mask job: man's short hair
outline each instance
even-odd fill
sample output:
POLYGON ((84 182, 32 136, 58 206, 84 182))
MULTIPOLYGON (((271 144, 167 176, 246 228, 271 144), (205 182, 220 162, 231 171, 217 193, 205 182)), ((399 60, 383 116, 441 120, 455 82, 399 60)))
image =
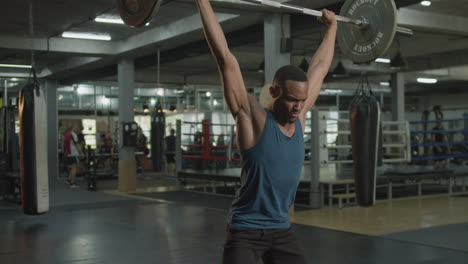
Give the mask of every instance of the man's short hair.
POLYGON ((307 76, 303 70, 296 66, 292 65, 287 65, 280 67, 276 72, 274 78, 274 82, 276 81, 281 87, 285 87, 286 82, 287 80, 303 82, 308 81, 307 76))

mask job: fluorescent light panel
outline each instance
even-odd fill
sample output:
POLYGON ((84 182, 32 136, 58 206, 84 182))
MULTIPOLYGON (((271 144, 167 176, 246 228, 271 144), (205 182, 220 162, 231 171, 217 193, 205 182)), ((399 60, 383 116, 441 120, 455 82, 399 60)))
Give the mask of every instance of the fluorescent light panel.
POLYGON ((108 18, 100 17, 96 17, 95 20, 97 22, 103 23, 120 24, 124 24, 123 20, 119 18, 108 18))
POLYGON ((381 63, 389 63, 392 61, 390 59, 384 58, 378 58, 374 61, 381 63))
POLYGON ((108 34, 96 34, 90 33, 72 32, 63 32, 62 35, 62 37, 67 38, 84 39, 97 40, 102 40, 109 41, 111 40, 111 36, 108 34))
POLYGON ((438 82, 438 80, 434 78, 417 78, 417 82, 420 83, 422 83, 433 84, 438 82))
POLYGON ((339 94, 343 92, 342 90, 338 89, 324 89, 325 94, 326 93, 333 94, 339 94))
POLYGON ((430 6, 431 5, 431 1, 421 1, 421 5, 426 6, 430 6))
POLYGON ((30 65, 25 65, 9 64, 0 64, 0 67, 15 68, 27 68, 29 69, 33 67, 30 65))
POLYGON ((384 86, 390 86, 390 83, 388 82, 383 81, 379 83, 381 84, 379 85, 384 86))
MULTIPOLYGON (((103 23, 118 24, 125 24, 125 23, 121 18, 105 17, 96 17, 95 20, 95 22, 103 23)), ((148 22, 144 25, 147 26, 151 25, 150 24, 150 22, 148 22)))

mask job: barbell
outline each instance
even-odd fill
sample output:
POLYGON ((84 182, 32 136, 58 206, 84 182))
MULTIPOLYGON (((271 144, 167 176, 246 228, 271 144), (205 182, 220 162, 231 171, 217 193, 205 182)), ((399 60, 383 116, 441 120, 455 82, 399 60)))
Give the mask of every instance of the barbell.
MULTIPOLYGON (((338 29, 337 40, 343 55, 347 57, 357 64, 368 63, 373 61, 385 53, 391 45, 396 32, 411 35, 413 30, 397 26, 397 10, 393 0, 346 0, 340 11, 340 14, 336 16, 337 21, 344 22, 338 29)), ((116 5, 119 13, 124 23, 131 27, 139 27, 145 25, 157 12, 161 4, 162 0, 116 0, 116 5)), ((301 13, 317 17, 322 17, 322 12, 315 10, 289 4, 277 2, 272 0, 239 0, 246 2, 277 8, 284 9, 297 13, 301 13)))

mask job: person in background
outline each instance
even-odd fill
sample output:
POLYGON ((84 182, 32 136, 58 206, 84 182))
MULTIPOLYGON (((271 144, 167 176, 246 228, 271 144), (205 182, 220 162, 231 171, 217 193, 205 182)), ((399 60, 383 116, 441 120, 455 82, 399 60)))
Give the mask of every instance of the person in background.
POLYGON ((83 132, 84 127, 80 126, 77 133, 78 139, 78 141, 82 150, 85 151, 86 147, 86 142, 83 132))
POLYGON ((99 147, 99 153, 102 154, 109 154, 107 155, 101 159, 99 159, 101 162, 104 161, 104 165, 107 169, 111 167, 112 156, 111 156, 114 152, 114 144, 112 136, 112 133, 108 131, 104 134, 101 134, 101 139, 99 147))
POLYGON ((431 138, 432 143, 434 143, 433 152, 434 157, 436 158, 434 162, 434 167, 439 168, 437 167, 440 167, 441 160, 444 164, 443 167, 448 169, 449 165, 449 159, 447 158, 440 158, 441 156, 445 156, 451 153, 451 151, 448 145, 443 143, 448 143, 448 138, 446 134, 441 132, 445 129, 444 128, 442 122, 438 121, 433 129, 433 132, 431 138))
POLYGON ((79 160, 81 155, 82 157, 83 153, 77 134, 78 130, 78 125, 73 125, 71 129, 67 131, 64 137, 64 142, 65 152, 67 157, 67 161, 70 167, 69 175, 66 182, 70 185, 71 188, 75 188, 79 186, 76 183, 76 176, 78 172, 79 166, 79 160))

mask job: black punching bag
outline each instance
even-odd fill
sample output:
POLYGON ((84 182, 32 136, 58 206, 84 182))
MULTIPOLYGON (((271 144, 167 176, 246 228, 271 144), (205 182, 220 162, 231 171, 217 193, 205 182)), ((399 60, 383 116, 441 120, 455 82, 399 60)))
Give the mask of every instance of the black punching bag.
POLYGON ((155 171, 162 171, 163 167, 163 153, 164 149, 165 121, 165 115, 162 109, 160 104, 158 103, 155 110, 152 115, 151 120, 151 152, 152 164, 155 171))
POLYGON ((376 97, 373 96, 371 91, 365 92, 361 87, 351 102, 349 110, 350 117, 351 131, 353 166, 353 171, 355 182, 356 197, 357 201, 360 206, 371 206, 375 204, 375 194, 378 156, 379 152, 379 135, 381 114, 380 109, 380 105, 376 97))
POLYGON ((47 112, 44 92, 41 90, 33 69, 33 79, 29 81, 27 85, 20 90, 18 108, 19 113, 20 133, 19 145, 20 157, 21 195, 24 214, 39 214, 47 212, 49 208, 48 166, 47 155, 47 112))

